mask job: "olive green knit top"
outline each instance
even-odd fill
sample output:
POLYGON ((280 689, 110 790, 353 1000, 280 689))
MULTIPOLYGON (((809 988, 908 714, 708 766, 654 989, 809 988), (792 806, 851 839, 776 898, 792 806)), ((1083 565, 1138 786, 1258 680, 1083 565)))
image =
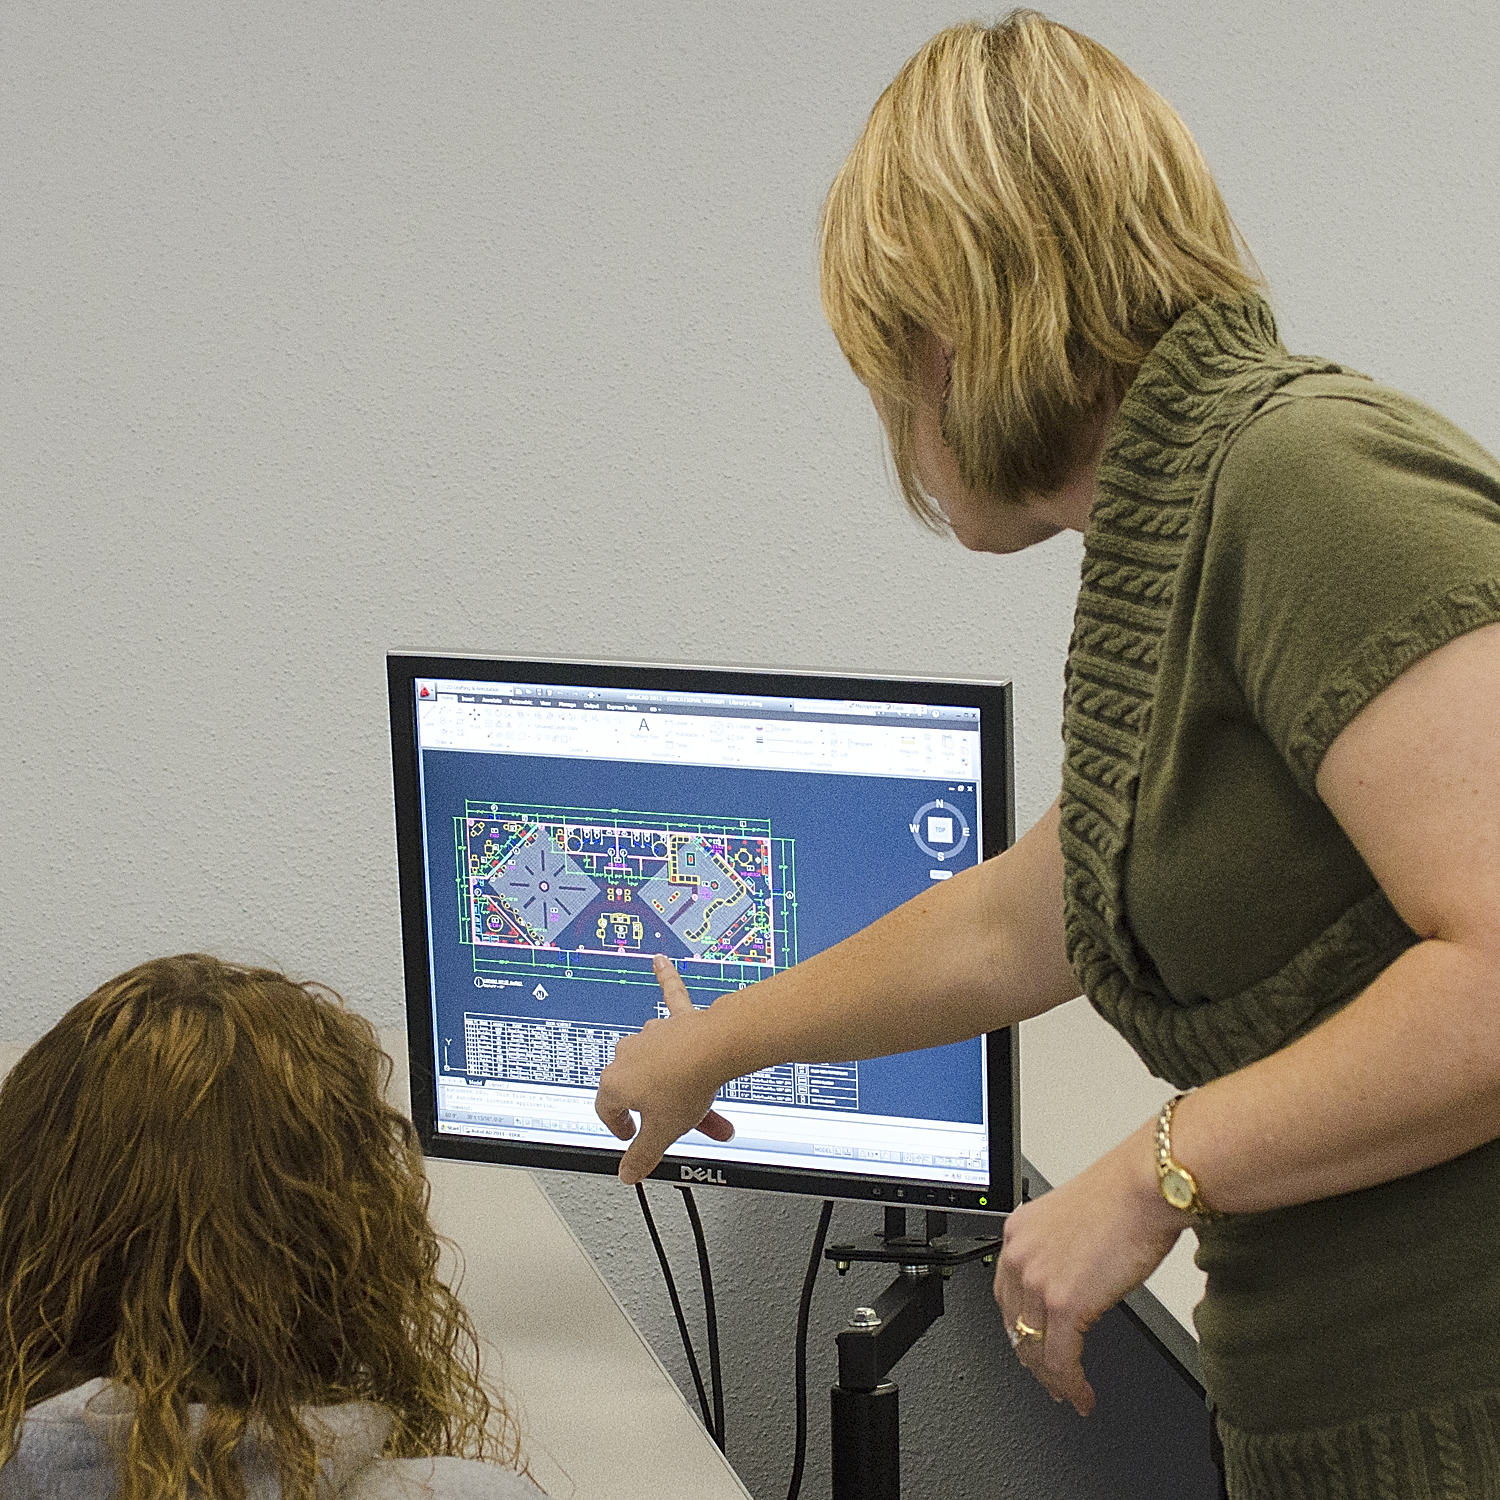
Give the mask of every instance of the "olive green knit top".
MULTIPOLYGON (((1162 1079, 1195 1087, 1274 1052, 1343 1006, 1416 940, 1317 795, 1314 777, 1328 747, 1359 710, 1417 659, 1467 631, 1500 620, 1500 462, 1422 404, 1326 362, 1288 356, 1264 302, 1202 305, 1181 317, 1149 356, 1121 406, 1098 477, 1068 668, 1061 826, 1068 953, 1088 998, 1162 1079)), ((1233 1496, 1311 1499, 1500 1496, 1500 1141, 1425 1172, 1331 1199, 1202 1225, 1198 1255, 1208 1288, 1196 1314, 1206 1378, 1224 1437, 1233 1496)))
POLYGON ((1481 446, 1419 403, 1326 362, 1287 355, 1266 305, 1255 297, 1242 304, 1206 304, 1181 317, 1149 357, 1124 400, 1103 461, 1088 533, 1068 673, 1061 817, 1068 954, 1088 998, 1159 1076, 1181 1087, 1197 1086, 1276 1050, 1342 1006, 1415 940, 1315 792, 1314 778, 1327 747, 1358 711, 1416 659, 1464 632, 1500 619, 1500 465, 1481 446))

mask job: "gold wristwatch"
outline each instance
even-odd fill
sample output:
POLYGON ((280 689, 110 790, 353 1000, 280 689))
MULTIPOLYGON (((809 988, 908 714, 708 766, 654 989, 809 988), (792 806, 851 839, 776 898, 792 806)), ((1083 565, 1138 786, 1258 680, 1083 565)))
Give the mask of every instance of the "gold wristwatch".
POLYGON ((1155 1131, 1157 1180, 1163 1197, 1173 1208, 1187 1213, 1197 1220, 1212 1220, 1221 1216, 1204 1203, 1192 1173, 1172 1157, 1170 1132, 1173 1113, 1185 1094, 1177 1094, 1167 1101, 1157 1118, 1155 1131))

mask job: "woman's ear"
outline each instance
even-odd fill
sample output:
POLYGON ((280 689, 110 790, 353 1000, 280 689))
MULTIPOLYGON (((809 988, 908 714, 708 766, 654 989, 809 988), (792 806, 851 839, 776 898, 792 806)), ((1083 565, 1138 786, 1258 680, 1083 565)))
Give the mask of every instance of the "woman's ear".
POLYGON ((916 358, 914 371, 920 389, 928 400, 941 405, 950 384, 954 354, 954 345, 924 331, 918 335, 915 350, 916 358))

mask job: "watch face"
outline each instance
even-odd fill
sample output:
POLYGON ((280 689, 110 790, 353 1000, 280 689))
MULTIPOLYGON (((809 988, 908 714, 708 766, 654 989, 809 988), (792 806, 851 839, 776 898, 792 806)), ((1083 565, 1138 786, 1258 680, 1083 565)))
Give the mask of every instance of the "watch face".
POLYGON ((1194 1184, 1184 1171, 1174 1167, 1169 1167, 1162 1173, 1161 1186, 1164 1197, 1172 1207, 1184 1211, 1191 1209, 1195 1195, 1194 1184))

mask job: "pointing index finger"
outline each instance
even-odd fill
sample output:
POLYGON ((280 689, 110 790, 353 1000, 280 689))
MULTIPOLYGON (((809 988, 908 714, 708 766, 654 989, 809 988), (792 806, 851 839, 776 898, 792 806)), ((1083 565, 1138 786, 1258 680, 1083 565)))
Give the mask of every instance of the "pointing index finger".
POLYGON ((686 988, 671 959, 664 952, 653 955, 653 969, 662 989, 664 1003, 672 1016, 691 1012, 693 1008, 686 988))

